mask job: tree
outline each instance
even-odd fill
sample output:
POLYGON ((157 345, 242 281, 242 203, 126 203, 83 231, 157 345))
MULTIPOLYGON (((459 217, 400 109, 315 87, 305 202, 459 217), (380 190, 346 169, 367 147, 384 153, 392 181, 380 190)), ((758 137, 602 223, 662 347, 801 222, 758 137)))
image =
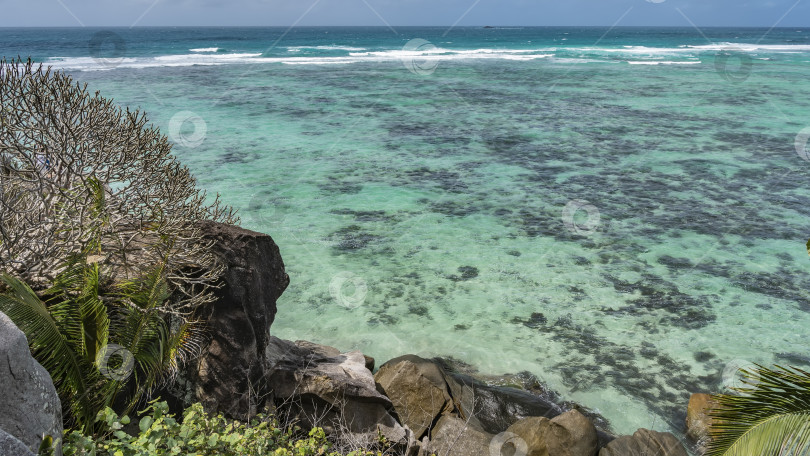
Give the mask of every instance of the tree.
POLYGON ((0 63, 0 231, 0 271, 22 279, 37 289, 44 288, 55 279, 67 258, 87 250, 93 242, 91 255, 117 279, 126 280, 144 276, 156 264, 165 260, 167 281, 173 294, 165 309, 178 316, 188 316, 201 304, 213 300, 211 288, 216 286, 223 270, 211 250, 211 243, 200 236, 199 222, 206 219, 227 223, 238 223, 232 209, 220 205, 218 197, 209 202, 206 193, 197 188, 195 178, 171 154, 171 145, 140 111, 120 108, 97 93, 93 95, 67 75, 28 61, 2 59, 0 63), (100 195, 104 208, 95 211, 100 195))

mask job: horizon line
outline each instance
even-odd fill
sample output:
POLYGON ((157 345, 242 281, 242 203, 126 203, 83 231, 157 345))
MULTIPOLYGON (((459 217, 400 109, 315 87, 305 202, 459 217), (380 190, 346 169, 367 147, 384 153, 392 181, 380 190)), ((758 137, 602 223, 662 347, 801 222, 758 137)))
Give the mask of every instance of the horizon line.
MULTIPOLYGON (((127 29, 150 28, 271 28, 286 28, 290 29, 303 28, 381 28, 385 29, 390 27, 383 25, 254 25, 139 25, 135 26, 117 25, 44 25, 12 26, 4 26, 0 25, 0 29, 24 29, 57 28, 81 29, 86 28, 122 28, 127 29)), ((567 28, 575 27, 586 28, 612 28, 616 29, 627 28, 695 28, 690 25, 626 25, 622 26, 600 25, 501 25, 483 24, 481 25, 473 25, 455 26, 454 29, 473 28, 567 28)), ((810 25, 794 26, 783 26, 771 27, 767 25, 701 25, 696 26, 703 28, 744 28, 757 29, 761 28, 768 29, 810 29, 810 25)), ((391 24, 395 27, 447 28, 452 25, 401 25, 391 24)))

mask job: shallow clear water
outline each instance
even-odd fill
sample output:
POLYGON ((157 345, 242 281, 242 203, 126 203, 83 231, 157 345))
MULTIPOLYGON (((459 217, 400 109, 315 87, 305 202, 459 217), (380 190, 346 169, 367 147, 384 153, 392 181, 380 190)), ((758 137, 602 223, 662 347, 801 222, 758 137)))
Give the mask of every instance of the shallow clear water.
POLYGON ((809 365, 810 264, 804 244, 810 235, 809 163, 796 152, 795 138, 810 122, 810 30, 776 29, 763 39, 766 29, 710 29, 705 38, 688 29, 615 29, 583 29, 455 30, 411 28, 394 35, 382 27, 357 29, 301 29, 282 37, 283 29, 156 29, 114 30, 127 49, 118 53, 108 44, 90 57, 87 45, 95 30, 0 31, 0 47, 7 56, 26 48, 34 57, 68 69, 80 80, 122 104, 141 107, 177 143, 176 154, 196 173, 201 185, 240 210, 244 227, 271 234, 280 246, 292 281, 281 301, 272 332, 279 337, 310 340, 365 352, 381 361, 405 353, 450 356, 473 364, 485 373, 529 371, 568 398, 603 412, 617 432, 628 433, 640 427, 679 431, 690 392, 723 390, 736 367, 751 363, 809 365), (411 41, 421 37, 437 47, 411 41))

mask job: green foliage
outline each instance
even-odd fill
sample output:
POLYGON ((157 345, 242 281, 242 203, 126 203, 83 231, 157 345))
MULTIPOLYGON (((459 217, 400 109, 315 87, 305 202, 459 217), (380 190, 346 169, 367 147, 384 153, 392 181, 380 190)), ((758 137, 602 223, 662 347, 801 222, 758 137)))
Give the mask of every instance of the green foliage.
POLYGON ((748 386, 735 389, 740 395, 718 395, 714 397, 719 405, 709 413, 714 422, 710 431, 711 439, 706 455, 711 456, 805 456, 810 454, 810 373, 796 368, 785 368, 778 366, 773 370, 758 365, 754 372, 743 371, 744 381, 748 386))
POLYGON ((126 413, 132 409, 143 394, 176 371, 179 360, 196 349, 198 330, 194 324, 187 322, 172 330, 161 311, 162 304, 169 296, 164 265, 157 265, 144 277, 118 284, 106 284, 97 263, 88 264, 86 255, 76 255, 70 259, 49 289, 39 296, 25 283, 6 274, 0 274, 0 279, 10 290, 0 295, 0 309, 26 334, 34 356, 49 372, 56 386, 70 425, 78 428, 88 435, 99 430, 96 418, 100 410, 116 405, 126 413))
MULTIPOLYGON (((219 415, 213 416, 205 413, 200 404, 195 404, 184 411, 182 423, 169 413, 167 403, 153 401, 142 413, 138 423, 139 435, 131 435, 124 431, 124 427, 133 423, 128 416, 120 416, 108 408, 99 413, 98 420, 110 431, 108 438, 95 440, 77 431, 65 432, 64 456, 161 456, 166 455, 229 456, 264 455, 287 456, 341 456, 329 451, 330 445, 322 428, 314 428, 307 434, 302 434, 298 428, 284 430, 272 419, 259 415, 248 424, 228 420, 219 415)), ((355 451, 347 456, 378 456, 381 454, 364 451, 355 451)))

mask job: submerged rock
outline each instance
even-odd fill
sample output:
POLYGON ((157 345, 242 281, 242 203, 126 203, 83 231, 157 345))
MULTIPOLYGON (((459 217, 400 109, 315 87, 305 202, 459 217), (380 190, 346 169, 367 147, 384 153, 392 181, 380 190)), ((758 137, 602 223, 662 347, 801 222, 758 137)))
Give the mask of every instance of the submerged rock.
MULTIPOLYGON (((61 404, 50 375, 31 355, 26 337, 22 331, 4 314, 0 311, 0 380, 0 446, 0 455, 22 455, 37 452, 44 436, 51 436, 56 442, 61 441, 63 430, 61 404)), ((61 445, 56 445, 55 455, 61 455, 61 445)))

